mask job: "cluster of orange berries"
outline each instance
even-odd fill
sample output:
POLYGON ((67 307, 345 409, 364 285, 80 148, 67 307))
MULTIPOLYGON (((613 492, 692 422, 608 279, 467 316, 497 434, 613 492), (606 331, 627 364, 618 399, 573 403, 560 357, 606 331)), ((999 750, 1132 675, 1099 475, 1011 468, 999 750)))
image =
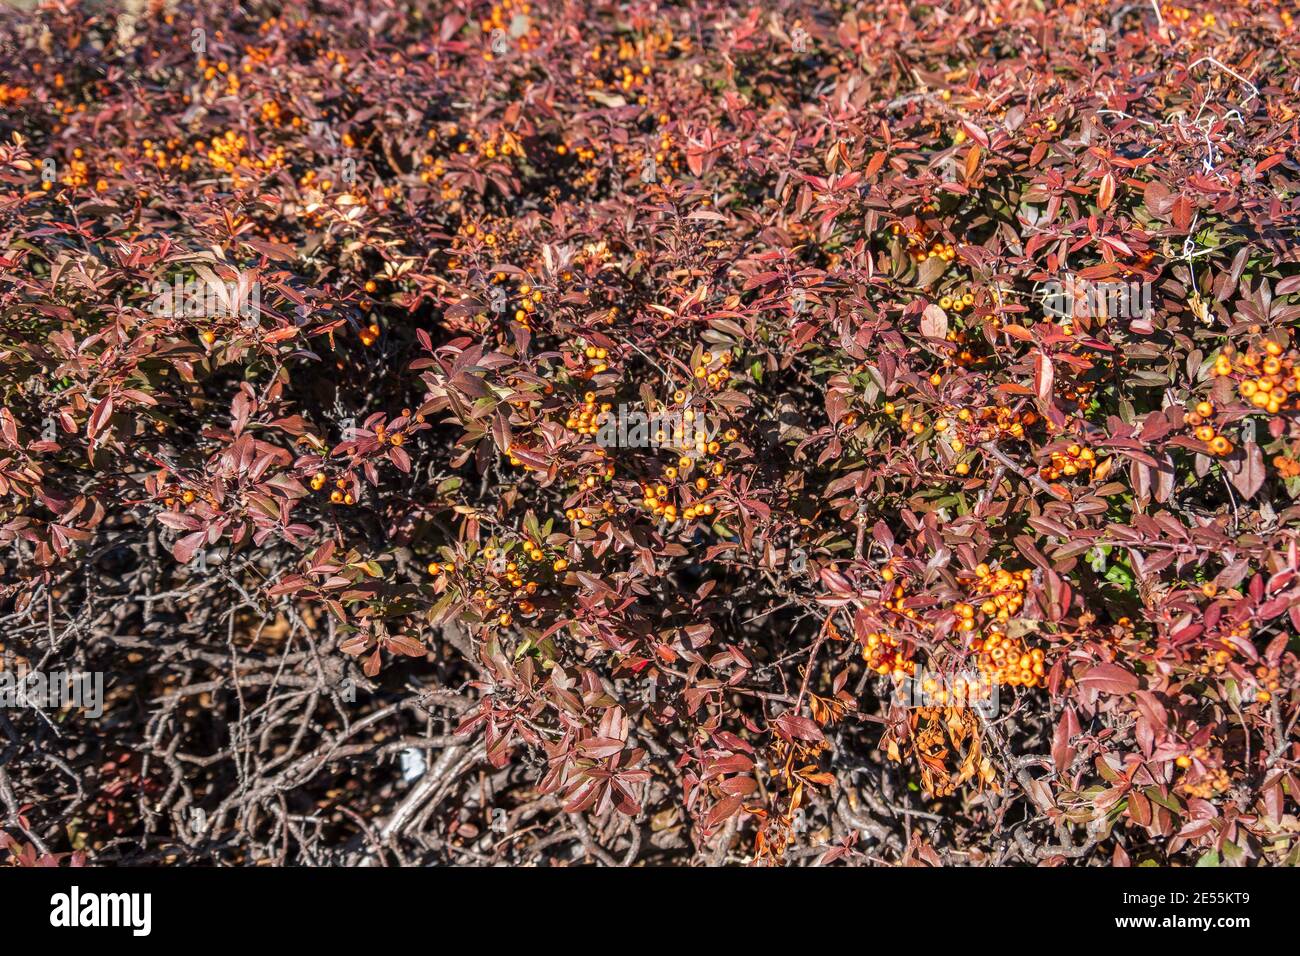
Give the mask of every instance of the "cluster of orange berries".
POLYGON ((609 353, 607 348, 588 345, 581 351, 588 364, 587 375, 601 374, 609 369, 609 353))
POLYGON ((1273 465, 1284 478, 1292 478, 1300 476, 1300 461, 1281 455, 1273 457, 1273 465))
POLYGON ((880 676, 890 676, 905 677, 914 675, 916 670, 915 662, 905 657, 902 641, 895 635, 882 631, 868 633, 864 638, 862 655, 869 668, 880 676))
POLYGON ((1044 653, 1040 648, 1027 649, 1022 639, 993 630, 986 638, 973 642, 972 649, 977 650, 976 667, 984 678, 995 683, 1030 688, 1046 685, 1044 653))
MULTIPOLYGON (((1166 15, 1174 21, 1186 24, 1195 16, 1193 11, 1185 7, 1181 7, 1170 4, 1162 4, 1166 15)), ((1217 17, 1212 13, 1203 13, 1199 20, 1190 24, 1194 31, 1213 28, 1217 23, 1217 17)), ((1237 26, 1234 20, 1233 27, 1237 26)))
MULTIPOLYGON (((406 437, 404 431, 389 432, 384 424, 378 424, 375 428, 375 437, 377 442, 381 445, 386 443, 398 448, 403 445, 406 437)), ((409 411, 404 411, 403 414, 409 416, 409 411)))
MULTIPOLYGON (((275 52, 275 48, 269 45, 261 47, 245 43, 243 49, 244 61, 240 69, 246 74, 252 73, 255 67, 267 63, 275 52)), ((269 29, 265 22, 259 26, 259 32, 265 32, 269 29)))
MULTIPOLYGON (((670 490, 667 485, 660 483, 655 485, 646 484, 642 486, 642 504, 644 508, 671 524, 677 521, 679 517, 679 508, 669 500, 670 490)), ((704 517, 712 516, 716 511, 712 502, 692 500, 684 504, 680 512, 680 517, 688 522, 704 517)), ((695 479, 691 486, 701 495, 708 491, 708 479, 702 476, 695 479)), ((689 464, 690 459, 683 458, 678 460, 689 464)))
MULTIPOLYGON (((57 115, 68 116, 74 113, 85 113, 88 105, 84 102, 74 104, 57 97, 52 100, 52 105, 57 115)), ((56 89, 63 89, 65 84, 64 75, 60 72, 56 72, 54 76, 54 85, 56 89)), ((59 132, 67 128, 67 122, 55 121, 52 128, 53 132, 59 132)), ((44 65, 38 61, 31 64, 32 73, 41 74, 44 65)))
POLYGON ((1219 675, 1223 674, 1231 660, 1231 652, 1223 649, 1207 653, 1202 663, 1197 666, 1197 671, 1201 676, 1219 675))
MULTIPOLYGON (((678 459, 676 467, 671 466, 665 469, 664 475, 670 479, 676 478, 679 472, 683 478, 694 465, 699 464, 703 467, 703 462, 687 457, 693 453, 697 459, 720 454, 722 447, 722 442, 706 439, 704 427, 697 427, 694 433, 694 443, 681 431, 674 428, 672 438, 673 442, 684 454, 678 459)), ((711 466, 703 468, 717 477, 723 476, 725 469, 723 461, 717 461, 711 466)), ((734 428, 729 428, 723 435, 723 441, 729 443, 737 440, 739 432, 734 428)), ((694 409, 687 408, 682 412, 685 423, 690 423, 694 417, 694 409)), ((662 443, 666 442, 668 437, 664 432, 658 432, 655 436, 656 440, 662 443)))
MULTIPOLYGON (((460 228, 459 233, 468 239, 478 238, 485 245, 491 248, 496 246, 499 240, 503 238, 489 228, 481 228, 473 222, 467 222, 460 228)), ((510 230, 504 238, 512 243, 518 236, 514 230, 510 230)), ((462 248, 457 240, 453 240, 453 248, 462 248)))
MULTIPOLYGON (((526 2, 514 4, 509 0, 502 0, 501 4, 494 6, 490 20, 480 21, 480 28, 489 36, 496 30, 501 30, 505 28, 504 14, 515 8, 518 13, 527 16, 532 10, 531 4, 526 2)), ((527 51, 537 45, 541 35, 537 26, 530 25, 526 32, 515 40, 520 51, 527 51)), ((483 53, 484 60, 490 62, 495 58, 493 52, 489 49, 483 53)), ((511 21, 515 20, 512 14, 511 21)))
POLYGON ((1091 448, 1071 443, 1064 451, 1051 453, 1049 465, 1042 469, 1042 476, 1052 482, 1062 477, 1074 477, 1084 472, 1091 473, 1098 464, 1095 453, 1091 448))
MULTIPOLYGON (((971 340, 967 332, 963 329, 954 329, 947 332, 946 340, 955 344, 959 349, 948 358, 950 362, 960 367, 968 367, 973 365, 979 360, 968 347, 971 340)), ((965 298, 963 294, 963 304, 965 298)))
POLYGON ((482 141, 479 145, 479 151, 486 159, 507 158, 515 156, 524 157, 525 151, 522 142, 508 131, 501 131, 499 140, 495 137, 490 137, 482 141))
POLYGON ((1262 704, 1271 701, 1273 694, 1280 690, 1280 671, 1278 667, 1260 664, 1256 667, 1254 673, 1259 685, 1255 695, 1255 701, 1262 704))
POLYGON ((566 428, 580 435, 589 436, 595 436, 599 431, 601 425, 612 408, 610 403, 597 404, 595 392, 589 391, 583 395, 583 403, 573 408, 570 412, 566 421, 566 428))
MULTIPOLYGON (((1184 776, 1176 786, 1189 796, 1208 800, 1228 790, 1231 782, 1227 772, 1221 767, 1207 769, 1202 777, 1194 782, 1189 780, 1184 776)), ((1190 770, 1193 765, 1193 758, 1204 762, 1211 758, 1206 746, 1196 747, 1191 755, 1181 755, 1174 759, 1176 766, 1185 771, 1190 770)))
POLYGON ((940 307, 946 310, 951 310, 959 313, 972 307, 974 303, 974 294, 969 289, 960 295, 946 295, 940 298, 939 303, 940 307))
MULTIPOLYGON (((643 87, 652 72, 651 66, 646 63, 636 69, 627 62, 638 58, 649 59, 658 45, 657 38, 652 36, 643 41, 641 50, 624 38, 620 38, 617 59, 624 65, 613 67, 612 73, 606 74, 608 80, 597 73, 591 80, 594 90, 601 91, 606 89, 621 90, 630 93, 635 89, 643 87)), ((589 56, 593 63, 599 63, 607 57, 603 45, 597 44, 591 51, 589 56)), ((637 104, 643 106, 648 105, 648 97, 643 91, 637 95, 637 104)))
POLYGON ((995 571, 983 562, 976 566, 971 591, 982 613, 995 616, 999 622, 1005 622, 1023 607, 1025 590, 1032 579, 1032 570, 1027 568, 1019 571, 1011 571, 1000 568, 995 571))
POLYGON ((1074 403, 1077 407, 1082 408, 1090 401, 1096 388, 1096 383, 1090 380, 1076 379, 1059 388, 1058 395, 1062 401, 1074 403))
POLYGON ((78 188, 87 184, 89 178, 88 165, 80 158, 83 154, 81 149, 77 147, 74 151, 74 158, 69 164, 67 172, 60 179, 63 185, 73 188, 78 188))
POLYGON ((957 674, 949 681, 941 682, 934 677, 925 677, 919 685, 927 700, 938 706, 946 706, 950 705, 960 708, 967 708, 972 704, 988 701, 992 698, 994 682, 985 676, 976 677, 957 674))
MULTIPOLYGON (((903 411, 899 418, 899 423, 905 430, 916 436, 922 435, 927 427, 923 419, 913 417, 910 411, 903 411)), ((953 423, 949 418, 941 416, 935 420, 932 426, 936 434, 943 435, 953 428, 953 423)), ((953 452, 959 453, 965 449, 966 444, 961 438, 954 436, 948 440, 953 452)), ((958 422, 970 423, 973 417, 968 409, 962 408, 956 411, 958 422)), ((883 407, 886 414, 892 417, 898 411, 895 402, 886 402, 883 407)), ((936 373, 929 377, 930 384, 937 387, 942 383, 942 377, 936 373)), ((969 470, 969 465, 963 462, 958 465, 958 474, 966 474, 969 470)))
MULTIPOLYGON (((615 71, 615 78, 610 81, 610 86, 628 91, 643 84, 652 71, 650 65, 643 65, 639 71, 634 71, 631 66, 624 65, 615 71)), ((596 78, 594 85, 598 91, 605 88, 605 81, 596 78)), ((643 101, 640 105, 646 105, 643 101)))
POLYGON ((16 106, 26 100, 30 94, 29 88, 25 87, 0 83, 0 107, 16 106))
MULTIPOLYGON (((502 3, 494 4, 487 18, 480 21, 480 30, 485 34, 489 34, 495 29, 504 29, 510 25, 505 18, 506 13, 511 11, 513 6, 513 0, 502 0, 502 3)), ((527 3, 521 3, 518 12, 523 15, 531 13, 531 5, 527 3)))
POLYGON ((710 387, 716 389, 722 388, 730 378, 729 367, 732 361, 732 353, 725 351, 717 355, 706 353, 699 359, 693 370, 693 375, 696 380, 705 382, 710 387))
MULTIPOLYGON (((430 154, 425 154, 422 159, 422 166, 429 167, 421 171, 420 178, 426 184, 431 182, 435 179, 441 179, 447 175, 447 169, 443 158, 436 158, 430 154)), ((431 129, 428 136, 432 137, 437 134, 431 129)))
MULTIPOLYGON (((515 561, 508 561, 504 569, 504 576, 507 582, 514 588, 527 588, 522 575, 520 567, 515 561)), ((529 559, 536 563, 542 562, 546 556, 539 547, 528 541, 526 554, 529 559)))
POLYGON ((214 64, 211 64, 206 57, 199 57, 198 66, 205 71, 205 79, 209 80, 213 79, 219 74, 224 74, 228 73, 230 68, 229 63, 224 60, 214 64))
MULTIPOLYGON (((144 148, 144 157, 152 162, 157 169, 175 168, 183 172, 189 170, 193 158, 188 152, 180 151, 182 145, 178 139, 172 138, 162 143, 157 143, 151 140, 144 140, 142 144, 144 148)), ((195 148, 202 149, 202 143, 198 143, 195 148)))
MULTIPOLYGON (((899 423, 904 430, 918 436, 925 432, 927 426, 922 419, 913 417, 909 411, 903 411, 899 419, 899 423)), ((886 402, 883 407, 886 414, 892 417, 898 411, 895 402, 886 402)))
MULTIPOLYGON (((56 112, 65 116, 69 116, 74 113, 85 113, 87 109, 86 102, 75 104, 56 98, 53 102, 53 106, 56 112)), ((68 122, 55 121, 52 125, 52 132, 58 133, 68 128, 68 122)), ((34 67, 41 65, 35 63, 34 67)))
POLYGON ((1215 412, 1213 404, 1207 401, 1201 401, 1188 411, 1185 417, 1185 423, 1194 428, 1194 434, 1197 440, 1205 443, 1209 452, 1220 456, 1229 454, 1233 449, 1232 443, 1224 436, 1218 434, 1212 425, 1208 423, 1215 412))
MULTIPOLYGON (((584 146, 580 146, 573 150, 575 156, 582 162, 593 162, 597 154, 595 150, 584 146)), ((555 148, 555 152, 561 156, 567 155, 570 151, 570 147, 564 143, 560 143, 555 148)))
POLYGON ((367 347, 373 345, 380 335, 381 330, 379 325, 372 321, 367 327, 361 330, 359 337, 362 344, 367 347))
MULTIPOLYGON (((524 325, 528 325, 528 321, 542 301, 542 289, 535 289, 526 282, 520 282, 519 289, 519 307, 515 308, 515 322, 524 325)), ((485 242, 487 237, 483 237, 485 242)))
MULTIPOLYGON (((914 233, 910 232, 906 235, 909 253, 917 263, 933 258, 938 258, 945 262, 951 262, 955 259, 956 251, 954 246, 940 241, 931 242, 927 247, 924 235, 919 232, 914 233)), ((904 230, 901 224, 894 223, 890 228, 891 234, 897 236, 903 234, 904 230)))
POLYGON ((322 192, 329 192, 334 185, 332 181, 328 179, 318 180, 317 174, 316 170, 308 170, 300 177, 299 182, 302 187, 311 187, 317 189, 322 192))
POLYGON ((589 511, 583 507, 577 507, 567 508, 564 512, 566 519, 577 523, 580 527, 589 528, 593 526, 595 518, 599 516, 599 510, 606 514, 612 514, 614 510, 613 502, 606 500, 598 510, 589 511))
MULTIPOLYGON (((682 154, 675 148, 671 134, 661 130, 657 144, 653 147, 645 147, 635 144, 615 144, 612 148, 624 170, 624 174, 629 180, 668 184, 681 172, 682 154)), ((707 197, 701 200, 701 205, 708 207, 711 201, 707 197)), ((666 114, 658 119, 662 122, 668 122, 666 114)))
POLYGON ((206 57, 200 57, 198 67, 203 70, 203 76, 206 81, 212 81, 224 76, 227 86, 227 92, 233 94, 239 91, 239 82, 237 76, 231 72, 229 63, 223 60, 215 63, 210 63, 206 57))
MULTIPOLYGON (((333 504, 349 506, 355 504, 355 497, 349 490, 350 482, 345 478, 339 477, 334 482, 334 487, 330 493, 330 499, 333 504)), ((324 489, 329 480, 324 472, 316 472, 310 480, 310 487, 315 491, 320 491, 324 489)))
MULTIPOLYGON (((1243 621, 1233 626, 1226 634, 1219 637, 1220 648, 1211 652, 1207 651, 1204 660, 1197 667, 1197 671, 1201 676, 1221 675, 1227 670, 1236 647, 1233 639, 1248 639, 1253 628, 1249 621, 1243 621)), ((1208 581, 1202 588, 1202 593, 1212 599, 1217 592, 1217 586, 1208 581)))
MULTIPOLYGON (((906 606, 906 586, 905 582, 900 582, 891 589, 886 587, 881 589, 882 598, 881 607, 886 610, 892 611, 911 620, 915 620, 920 616, 915 608, 906 606)), ((886 585, 894 581, 896 576, 892 568, 887 566, 881 570, 881 576, 886 585)))
MULTIPOLYGON (((681 411, 681 421, 673 421, 671 435, 660 428, 655 431, 652 437, 656 445, 676 448, 687 454, 693 452, 699 456, 720 454, 721 443, 716 440, 709 440, 703 418, 697 423, 697 412, 688 406, 681 411)), ((672 394, 674 402, 681 405, 686 399, 686 393, 679 389, 672 394)), ((726 442, 734 441, 739 434, 734 428, 729 430, 723 435, 726 442)), ((680 465, 683 474, 690 468, 690 459, 685 459, 685 463, 680 465)), ((665 473, 671 477, 675 477, 675 469, 668 469, 665 473)), ((715 473, 719 475, 723 472, 719 468, 715 473)))
POLYGON ((1023 608, 1025 591, 1032 577, 1032 570, 1009 571, 1005 569, 991 570, 987 564, 982 563, 976 567, 974 579, 970 583, 971 602, 957 602, 953 607, 959 633, 975 632, 969 648, 976 654, 975 665, 985 680, 1012 686, 1032 687, 1041 685, 1045 680, 1044 652, 1040 649, 1028 649, 1022 640, 1005 632, 1002 627, 1023 608), (978 636, 979 626, 977 613, 991 619, 985 636, 978 636))
MULTIPOLYGON (((704 428, 694 429, 694 443, 686 436, 684 426, 677 424, 671 437, 672 443, 683 452, 674 463, 663 468, 663 481, 656 484, 644 483, 641 490, 643 507, 672 524, 679 518, 678 506, 672 503, 673 489, 663 482, 679 483, 674 485, 678 498, 684 502, 680 512, 680 516, 688 522, 715 514, 715 507, 711 502, 698 498, 708 493, 710 486, 708 475, 719 477, 725 474, 725 463, 720 460, 709 465, 690 456, 693 454, 701 458, 722 453, 722 443, 716 440, 706 440, 704 428), (703 473, 692 479, 688 475, 698 465, 703 473)), ((722 435, 725 442, 735 441, 739 436, 736 429, 730 428, 722 435)), ((670 437, 661 430, 653 436, 657 444, 666 445, 670 437)), ((682 414, 687 423, 694 420, 694 411, 688 407, 682 414)))
MULTIPOLYGON (((611 481, 615 473, 615 464, 608 460, 606 463, 597 467, 595 471, 577 479, 577 486, 582 489, 590 489, 594 488, 603 481, 611 481)), ((602 457, 604 456, 604 449, 598 449, 602 457)))
POLYGON ((1044 122, 1036 120, 1029 125, 1025 133, 1026 141, 1035 142, 1047 139, 1058 131, 1059 125, 1056 119, 1049 116, 1044 122))
POLYGON ((1007 406, 997 406, 987 406, 980 410, 978 424, 976 429, 978 441, 985 441, 1003 437, 1009 437, 1021 441, 1025 435, 1025 429, 1037 423, 1038 417, 1034 411, 1017 412, 1007 406))
MULTIPOLYGON (((486 584, 495 579, 513 589, 513 594, 505 596, 506 606, 500 606, 496 597, 488 594, 485 588, 479 587, 472 593, 472 600, 488 613, 501 610, 494 622, 505 628, 514 621, 509 609, 511 602, 522 614, 532 614, 536 607, 527 599, 536 594, 540 586, 538 580, 525 579, 526 567, 519 561, 498 559, 499 549, 494 545, 489 545, 480 552, 486 584)), ((538 566, 548 558, 541 546, 526 538, 522 543, 523 555, 538 566)), ((430 562, 428 572, 435 575, 452 573, 456 568, 453 562, 430 562)), ((563 574, 569 566, 569 560, 563 557, 557 557, 549 563, 554 574, 563 574)))
POLYGON ((1238 392, 1242 398, 1257 408, 1275 415, 1283 408, 1294 393, 1300 392, 1300 367, 1293 354, 1285 354, 1282 346, 1270 340, 1263 345, 1262 355, 1250 350, 1234 365, 1231 346, 1227 347, 1215 360, 1214 374, 1224 377, 1240 374, 1246 376, 1238 383, 1238 392))
POLYGON ((164 505, 170 509, 174 508, 178 509, 186 505, 192 504, 196 499, 196 493, 189 489, 182 489, 177 485, 172 485, 164 490, 164 505))
POLYGON ((275 126, 280 126, 282 121, 282 111, 278 102, 274 100, 269 100, 262 103, 260 110, 260 114, 262 122, 275 126))
MULTIPOLYGON (((248 140, 245 136, 228 129, 224 134, 213 138, 210 145, 206 146, 206 154, 209 161, 215 169, 232 174, 242 165, 261 172, 268 172, 283 167, 285 159, 285 150, 283 146, 275 146, 266 157, 260 158, 244 155, 248 140)), ((194 145, 198 151, 203 152, 206 145, 200 140, 194 145)))

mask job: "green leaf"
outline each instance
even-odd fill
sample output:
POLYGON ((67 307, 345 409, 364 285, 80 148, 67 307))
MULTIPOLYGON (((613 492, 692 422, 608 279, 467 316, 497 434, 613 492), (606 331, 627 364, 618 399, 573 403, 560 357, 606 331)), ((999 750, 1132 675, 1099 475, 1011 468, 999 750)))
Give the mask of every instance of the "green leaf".
POLYGON ((1148 787, 1143 790, 1144 795, 1151 801, 1176 814, 1182 815, 1183 809, 1181 804, 1175 797, 1163 795, 1157 787, 1148 787))

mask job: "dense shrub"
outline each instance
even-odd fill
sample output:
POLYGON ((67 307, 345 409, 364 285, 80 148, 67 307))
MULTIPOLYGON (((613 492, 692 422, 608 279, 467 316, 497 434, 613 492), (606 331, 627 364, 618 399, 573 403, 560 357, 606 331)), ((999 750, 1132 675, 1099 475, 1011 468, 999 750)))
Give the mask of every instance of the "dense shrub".
POLYGON ((15 862, 82 851, 90 862, 598 861, 603 862, 1293 863, 1297 860, 1300 388, 1296 32, 1284 3, 1019 3, 501 3, 53 4, 5 18, 0 38, 0 533, 6 666, 106 672, 106 713, 1 711, 0 818, 15 862), (1142 287, 1151 307, 1120 317, 1085 301, 1053 307, 1051 282, 1142 287), (998 690, 997 715, 948 696, 970 674, 998 690), (909 707, 893 692, 914 675, 929 691, 909 707))

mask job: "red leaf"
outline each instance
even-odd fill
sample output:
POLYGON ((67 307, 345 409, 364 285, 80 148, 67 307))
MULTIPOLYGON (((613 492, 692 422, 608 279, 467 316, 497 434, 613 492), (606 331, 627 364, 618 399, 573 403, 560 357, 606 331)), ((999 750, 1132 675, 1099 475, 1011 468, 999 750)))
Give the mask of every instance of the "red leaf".
POLYGON ((87 427, 87 438, 93 439, 103 428, 112 414, 114 406, 113 398, 109 396, 99 402, 89 419, 87 427))
POLYGON ((791 713, 786 713, 775 719, 773 723, 779 733, 789 739, 798 739, 816 742, 824 741, 824 736, 821 730, 813 720, 791 713))
POLYGON ((1047 401, 1051 398, 1054 380, 1054 368, 1051 359, 1040 351, 1034 354, 1035 382, 1035 390, 1040 399, 1047 401))
POLYGON ((718 826, 736 813, 743 806, 743 799, 739 796, 728 796, 717 803, 706 816, 705 825, 711 829, 718 826))
POLYGON ((1102 663, 1093 667, 1079 679, 1079 684, 1095 688, 1101 692, 1120 695, 1132 693, 1139 689, 1140 683, 1137 677, 1125 668, 1113 663, 1102 663))
POLYGON ((1114 176, 1108 172, 1102 178, 1098 188, 1098 196, 1097 203, 1099 211, 1104 211, 1109 208, 1114 199, 1116 186, 1114 176))
POLYGON ((1244 460, 1239 470, 1234 474, 1228 474, 1234 487, 1247 499, 1251 498, 1261 489, 1267 474, 1263 453, 1256 443, 1250 442, 1243 447, 1244 460))
POLYGON ((924 309, 920 323, 920 332, 929 338, 944 339, 947 335, 949 326, 947 314, 943 308, 936 304, 929 304, 924 309))
POLYGON ((172 546, 172 553, 176 560, 183 564, 188 564, 207 539, 207 530, 202 530, 182 537, 172 546))
POLYGON ((624 741, 616 738, 604 737, 592 737, 578 743, 577 750, 584 755, 597 759, 603 759, 614 755, 622 751, 625 745, 624 741))
POLYGON ((988 149, 990 145, 990 141, 988 135, 980 128, 963 119, 962 126, 967 134, 984 148, 988 149))
POLYGON ((387 642, 390 649, 407 656, 421 658, 427 655, 429 649, 417 640, 407 635, 393 635, 388 638, 387 642))
POLYGON ((1063 772, 1070 766, 1077 751, 1069 741, 1080 732, 1080 726, 1076 713, 1072 707, 1066 707, 1055 729, 1052 750, 1053 761, 1058 771, 1063 772))

